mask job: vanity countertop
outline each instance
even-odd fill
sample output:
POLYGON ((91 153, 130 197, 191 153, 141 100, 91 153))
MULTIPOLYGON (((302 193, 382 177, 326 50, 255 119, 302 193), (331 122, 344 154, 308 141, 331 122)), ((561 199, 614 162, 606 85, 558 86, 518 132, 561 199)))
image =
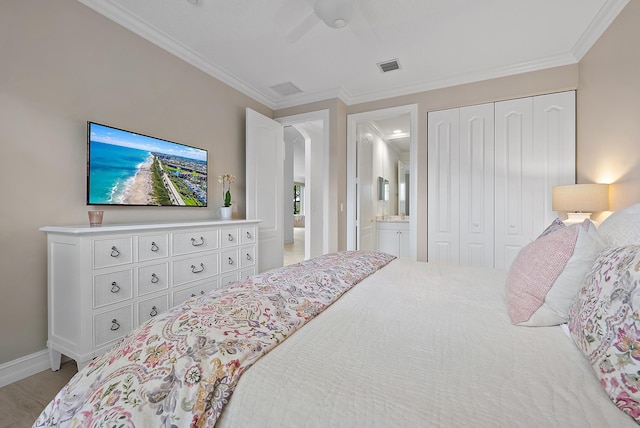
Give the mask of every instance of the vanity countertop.
POLYGON ((377 222, 409 222, 409 216, 389 215, 387 216, 377 216, 376 219, 377 222))

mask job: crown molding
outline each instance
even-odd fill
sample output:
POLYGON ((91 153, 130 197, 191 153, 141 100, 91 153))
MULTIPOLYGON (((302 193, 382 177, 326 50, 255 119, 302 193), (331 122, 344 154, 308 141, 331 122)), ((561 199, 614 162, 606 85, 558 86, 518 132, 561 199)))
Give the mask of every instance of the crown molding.
POLYGON ((136 34, 177 57, 226 84, 232 88, 272 109, 276 108, 276 100, 257 90, 250 85, 234 76, 190 49, 183 44, 161 32, 158 28, 132 14, 127 10, 108 0, 78 0, 79 2, 136 34))
POLYGON ((581 60, 612 23, 629 2, 629 0, 609 0, 600 10, 591 22, 585 31, 573 47, 572 52, 578 63, 581 60))
POLYGON ((278 110, 337 98, 348 106, 361 103, 385 99, 486 80, 566 65, 578 63, 624 8, 630 0, 608 0, 595 17, 569 53, 508 66, 476 71, 442 79, 406 85, 402 87, 375 91, 360 95, 352 95, 343 87, 319 92, 298 94, 287 97, 274 98, 255 88, 195 52, 176 40, 168 36, 149 23, 134 16, 130 12, 109 0, 77 0, 81 3, 122 26, 238 91, 273 110, 278 110))
POLYGON ((564 54, 556 56, 507 66, 477 71, 443 79, 424 82, 393 89, 374 92, 360 96, 350 98, 347 104, 350 105, 407 95, 471 83, 513 75, 542 70, 545 69, 577 63, 573 54, 564 54))

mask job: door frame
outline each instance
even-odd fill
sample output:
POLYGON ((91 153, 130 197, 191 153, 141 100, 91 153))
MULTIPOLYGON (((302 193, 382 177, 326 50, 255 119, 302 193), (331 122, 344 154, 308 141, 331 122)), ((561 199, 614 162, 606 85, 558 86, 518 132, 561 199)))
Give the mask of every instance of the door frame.
MULTIPOLYGON (((329 109, 322 110, 277 118, 273 119, 283 126, 294 126, 305 137, 305 180, 310 180, 310 187, 306 190, 309 192, 316 192, 320 190, 322 193, 322 210, 320 218, 310 213, 308 219, 305 211, 305 259, 311 256, 310 252, 312 236, 311 230, 321 228, 322 232, 322 251, 324 255, 330 251, 329 227, 330 187, 329 150, 330 143, 329 136, 329 109), (312 158, 311 140, 306 132, 298 127, 303 122, 322 121, 322 150, 318 151, 322 154, 322 159, 312 158), (321 162, 323 164, 321 177, 315 177, 312 173, 311 162, 321 162)), ((305 201, 311 202, 310 194, 305 196, 305 201)), ((304 187, 307 188, 307 182, 304 187)))
POLYGON ((409 214, 410 234, 410 256, 413 260, 417 260, 417 168, 418 114, 418 104, 407 105, 360 113, 347 115, 347 246, 347 250, 355 250, 357 246, 357 230, 359 223, 357 216, 357 164, 357 123, 383 119, 388 117, 409 114, 411 123, 410 152, 410 168, 411 172, 410 181, 410 210, 409 214))

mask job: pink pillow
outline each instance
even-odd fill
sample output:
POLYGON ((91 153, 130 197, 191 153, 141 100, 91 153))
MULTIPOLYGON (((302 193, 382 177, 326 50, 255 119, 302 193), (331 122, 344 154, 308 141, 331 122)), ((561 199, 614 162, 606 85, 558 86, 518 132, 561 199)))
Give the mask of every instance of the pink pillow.
POLYGON ((588 219, 581 224, 576 224, 556 230, 540 237, 523 248, 517 256, 511 267, 507 278, 506 289, 508 312, 513 324, 532 326, 548 326, 561 324, 567 322, 569 308, 586 274, 603 247, 594 226, 588 219))

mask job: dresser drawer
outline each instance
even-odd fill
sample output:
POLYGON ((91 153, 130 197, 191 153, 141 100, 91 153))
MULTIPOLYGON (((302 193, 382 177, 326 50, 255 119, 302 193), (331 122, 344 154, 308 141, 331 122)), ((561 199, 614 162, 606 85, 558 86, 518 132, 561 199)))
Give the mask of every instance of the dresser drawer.
POLYGON ((232 284, 238 282, 238 273, 236 272, 237 273, 229 274, 222 276, 220 281, 221 287, 227 287, 232 284))
POLYGON ((93 268, 101 268, 126 264, 130 264, 133 260, 132 255, 132 237, 124 237, 118 238, 97 239, 93 241, 93 268))
POLYGON ((133 298, 133 292, 132 269, 119 271, 96 275, 93 278, 93 307, 96 308, 133 298))
POLYGON ((221 252, 221 273, 224 273, 236 270, 239 268, 239 249, 231 249, 233 250, 228 250, 221 252))
POLYGON ((242 248, 240 252, 240 267, 243 268, 255 265, 255 246, 248 246, 242 248))
POLYGON ((214 276, 219 273, 219 253, 214 253, 212 254, 204 255, 197 257, 191 257, 186 259, 174 261, 173 264, 173 286, 180 285, 214 276))
POLYGON ((174 233, 172 245, 173 255, 177 255, 188 254, 203 251, 218 249, 219 247, 219 229, 205 229, 196 231, 179 233, 174 233))
POLYGON ((164 295, 158 297, 138 302, 138 325, 143 323, 147 321, 152 318, 157 317, 161 313, 168 309, 168 295, 164 295))
POLYGON ((158 264, 140 267, 138 270, 138 295, 142 295, 165 289, 167 289, 169 284, 168 267, 168 263, 158 264))
POLYGON ((127 306, 100 314, 94 315, 94 346, 98 347, 121 338, 130 332, 133 326, 133 322, 132 305, 127 306))
POLYGON ((218 279, 213 279, 206 283, 180 290, 173 293, 173 306, 176 306, 191 298, 203 295, 210 291, 218 288, 218 279))
POLYGON ((255 267, 253 268, 243 269, 240 273, 240 279, 241 281, 245 281, 251 277, 252 276, 256 274, 255 267))
POLYGON ((243 226, 241 229, 241 244, 244 245, 248 244, 252 244, 256 242, 256 226, 243 226))
POLYGON ((169 253, 168 238, 168 234, 159 234, 157 235, 145 235, 138 237, 138 261, 142 262, 152 260, 164 258, 168 257, 169 253))
POLYGON ((239 227, 234 227, 232 228, 225 228, 221 229, 221 248, 227 248, 239 245, 239 227))

